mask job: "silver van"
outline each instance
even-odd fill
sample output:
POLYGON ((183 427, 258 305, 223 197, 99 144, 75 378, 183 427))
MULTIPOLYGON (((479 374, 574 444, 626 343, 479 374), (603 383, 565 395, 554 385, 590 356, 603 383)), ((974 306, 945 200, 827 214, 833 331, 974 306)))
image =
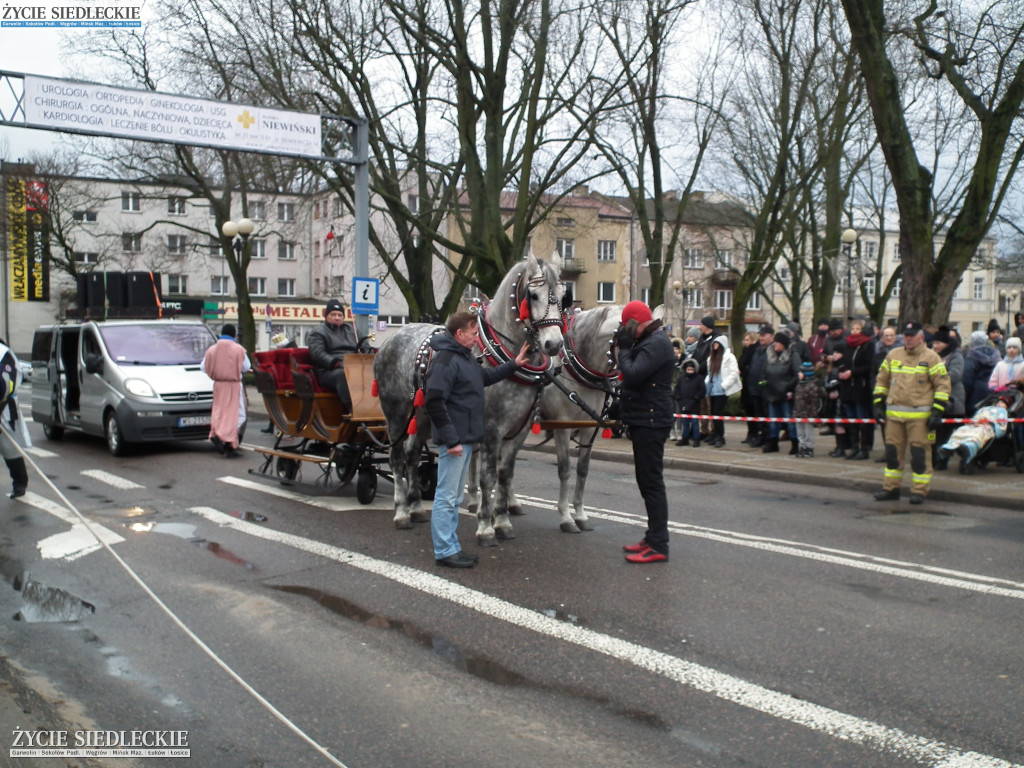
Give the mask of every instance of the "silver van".
POLYGON ((47 439, 59 440, 68 429, 105 437, 110 454, 123 456, 133 443, 208 438, 214 383, 199 367, 206 350, 217 341, 212 332, 199 321, 161 320, 112 320, 43 326, 35 332, 32 351, 32 419, 42 425, 47 439))

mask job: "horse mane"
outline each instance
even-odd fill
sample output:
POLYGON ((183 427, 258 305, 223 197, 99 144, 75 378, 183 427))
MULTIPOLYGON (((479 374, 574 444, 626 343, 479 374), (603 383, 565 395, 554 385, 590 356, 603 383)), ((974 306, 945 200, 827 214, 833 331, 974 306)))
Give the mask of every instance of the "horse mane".
POLYGON ((576 356, 589 368, 597 372, 607 371, 609 343, 619 322, 621 307, 617 305, 608 305, 581 312, 575 316, 568 334, 576 356))

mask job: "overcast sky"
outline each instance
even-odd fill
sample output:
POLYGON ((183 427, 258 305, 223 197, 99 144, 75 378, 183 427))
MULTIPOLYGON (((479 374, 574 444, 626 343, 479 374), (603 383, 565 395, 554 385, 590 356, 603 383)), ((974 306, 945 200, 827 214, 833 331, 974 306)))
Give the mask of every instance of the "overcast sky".
MULTIPOLYGON (((66 57, 61 55, 61 29, 20 29, 0 28, 0 71, 68 77, 65 62, 66 57)), ((15 160, 33 151, 45 151, 61 138, 59 133, 41 130, 15 129, 0 125, 0 157, 7 160, 15 160)), ((79 78, 88 79, 80 74, 79 78)))

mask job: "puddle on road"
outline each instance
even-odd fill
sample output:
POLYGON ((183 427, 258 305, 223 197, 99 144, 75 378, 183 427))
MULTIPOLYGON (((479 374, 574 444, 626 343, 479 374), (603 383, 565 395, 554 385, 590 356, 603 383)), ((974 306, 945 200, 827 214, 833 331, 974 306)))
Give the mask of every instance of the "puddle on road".
POLYGON ((174 523, 137 522, 124 526, 134 533, 158 533, 182 539, 199 548, 207 550, 219 558, 243 567, 248 570, 255 570, 254 564, 239 557, 216 542, 210 541, 196 536, 196 526, 184 523, 174 523))
POLYGON ((20 579, 15 580, 15 589, 20 589, 24 606, 13 616, 14 620, 29 623, 56 622, 73 622, 95 613, 95 606, 61 589, 45 585, 27 577, 22 584, 20 579))
POLYGON ((527 682, 524 677, 491 661, 469 655, 445 638, 432 635, 411 624, 369 612, 342 598, 312 588, 299 586, 272 586, 274 590, 308 597, 335 613, 373 628, 397 631, 429 649, 436 655, 456 668, 487 681, 501 685, 514 686, 527 682))

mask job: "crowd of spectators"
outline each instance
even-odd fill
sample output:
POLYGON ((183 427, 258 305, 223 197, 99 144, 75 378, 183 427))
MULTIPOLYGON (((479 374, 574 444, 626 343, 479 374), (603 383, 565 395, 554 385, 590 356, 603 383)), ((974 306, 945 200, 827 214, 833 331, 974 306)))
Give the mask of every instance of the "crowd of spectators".
MULTIPOLYGON (((789 441, 789 455, 800 458, 814 457, 817 437, 835 438, 828 456, 853 461, 869 460, 876 443, 883 444, 885 425, 873 421, 872 396, 878 371, 888 354, 904 344, 900 331, 894 326, 878 327, 869 320, 852 319, 847 326, 839 319, 820 318, 811 337, 804 338, 798 323, 790 322, 777 330, 767 323, 744 335, 742 351, 732 352, 726 331, 715 328, 714 318, 708 315, 675 342, 678 370, 673 387, 677 419, 670 438, 679 446, 725 446, 724 421, 693 416, 723 416, 731 395, 738 393, 742 417, 773 417, 784 421, 749 421, 743 443, 766 453, 780 452, 780 446, 789 441), (837 419, 818 423, 784 420, 789 419, 837 419), (846 419, 871 420, 860 422, 842 422, 846 419)), ((1013 328, 1004 332, 996 319, 964 340, 952 326, 925 326, 925 343, 940 356, 950 378, 951 392, 945 418, 968 419, 989 394, 1024 380, 1024 359, 1021 341, 1024 336, 1024 313, 1016 314, 1013 328)), ((935 445, 941 445, 950 437, 957 423, 943 423, 936 431, 935 445)), ((934 453, 934 469, 947 470, 948 456, 934 453)))

